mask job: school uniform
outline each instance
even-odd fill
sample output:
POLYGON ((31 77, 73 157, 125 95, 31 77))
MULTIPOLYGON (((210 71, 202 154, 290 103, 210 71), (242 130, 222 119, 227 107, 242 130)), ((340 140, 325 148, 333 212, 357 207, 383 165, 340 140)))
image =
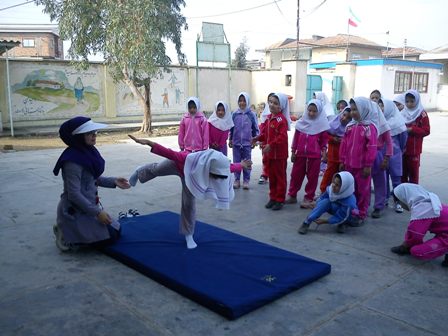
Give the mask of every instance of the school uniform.
POLYGON ((282 113, 274 115, 271 114, 265 122, 260 135, 258 136, 258 140, 270 146, 270 151, 264 154, 264 156, 269 174, 269 199, 279 203, 284 203, 285 199, 287 180, 286 173, 288 153, 288 134, 287 136, 288 125, 287 121, 282 113))
MULTIPOLYGON (((233 162, 240 162, 243 160, 251 160, 252 144, 252 138, 256 137, 259 133, 257 119, 254 113, 247 107, 244 111, 238 109, 232 113, 232 118, 234 125, 230 130, 229 139, 232 143, 233 158, 233 162)), ((243 170, 243 182, 249 183, 251 170, 243 170)), ((238 96, 244 95, 247 105, 249 107, 249 95, 242 91, 238 96)), ((235 175, 235 180, 239 182, 241 173, 237 172, 235 175)))
POLYGON ((359 211, 359 216, 362 220, 367 217, 367 213, 370 202, 371 175, 363 177, 363 169, 367 167, 371 168, 376 158, 377 152, 377 145, 378 133, 374 114, 376 112, 369 99, 362 97, 358 97, 354 99, 361 117, 359 121, 352 120, 347 126, 340 148, 340 158, 345 167, 345 170, 351 173, 355 180, 355 194, 359 211))
POLYGON ((187 110, 188 108, 188 104, 191 100, 196 104, 197 112, 192 116, 189 112, 185 113, 180 123, 179 127, 178 142, 180 150, 184 150, 188 152, 194 152, 204 150, 209 147, 209 129, 208 122, 204 114, 200 110, 200 103, 198 98, 194 97, 190 97, 187 101, 187 110))
POLYGON ((419 183, 419 178, 420 156, 422 152, 423 138, 430 134, 430 126, 428 114, 425 112, 420 100, 420 94, 415 90, 409 90, 404 93, 415 96, 416 106, 413 110, 406 107, 402 110, 402 116, 404 117, 407 127, 411 129, 408 133, 408 137, 405 151, 403 157, 403 171, 402 182, 409 182, 417 184, 419 183))
POLYGON ((448 253, 448 205, 441 204, 439 197, 433 193, 427 191, 422 186, 411 183, 403 183, 394 189, 395 196, 401 201, 409 206, 411 214, 411 219, 406 232, 403 245, 407 247, 411 255, 419 259, 428 260, 436 258, 448 253), (425 241, 424 238, 428 232, 434 235, 425 241))
POLYGON ((208 120, 209 126, 209 147, 213 149, 217 150, 227 156, 227 141, 230 131, 230 129, 234 126, 231 114, 226 103, 222 101, 218 101, 215 105, 215 109, 213 113, 208 120), (222 104, 224 108, 225 113, 223 118, 219 118, 216 113, 219 104, 222 104))

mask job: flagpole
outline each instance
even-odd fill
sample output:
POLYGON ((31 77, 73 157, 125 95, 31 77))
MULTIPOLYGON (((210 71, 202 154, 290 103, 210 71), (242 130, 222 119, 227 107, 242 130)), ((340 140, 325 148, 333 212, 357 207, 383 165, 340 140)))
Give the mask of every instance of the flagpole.
POLYGON ((347 21, 347 37, 346 54, 346 62, 349 62, 349 39, 350 35, 349 31, 350 27, 349 18, 347 21))

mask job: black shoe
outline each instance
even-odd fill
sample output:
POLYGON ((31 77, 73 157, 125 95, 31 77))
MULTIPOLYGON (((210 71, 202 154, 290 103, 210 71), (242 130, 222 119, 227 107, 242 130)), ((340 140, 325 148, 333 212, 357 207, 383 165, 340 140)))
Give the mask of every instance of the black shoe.
POLYGON ((410 254, 410 249, 408 247, 401 245, 393 247, 389 250, 394 253, 400 255, 406 255, 410 254))
POLYGON ((444 260, 441 265, 443 266, 441 267, 448 267, 448 254, 446 254, 444 260))
POLYGON ((352 227, 359 227, 364 225, 364 220, 360 218, 354 218, 348 222, 348 225, 352 227))
POLYGON ((279 210, 281 210, 283 207, 283 203, 279 202, 277 202, 273 205, 272 210, 276 211, 279 210))
POLYGON ((303 235, 307 233, 310 225, 311 224, 303 223, 299 229, 298 232, 299 234, 303 234, 303 235))
POLYGON ((266 205, 265 203, 265 208, 270 209, 274 206, 277 202, 271 199, 266 205))
POLYGON ((337 232, 342 234, 343 233, 347 232, 346 231, 346 224, 345 223, 337 225, 337 232))
POLYGON ((371 217, 376 219, 381 217, 381 210, 379 209, 374 209, 374 210, 371 215, 371 217))

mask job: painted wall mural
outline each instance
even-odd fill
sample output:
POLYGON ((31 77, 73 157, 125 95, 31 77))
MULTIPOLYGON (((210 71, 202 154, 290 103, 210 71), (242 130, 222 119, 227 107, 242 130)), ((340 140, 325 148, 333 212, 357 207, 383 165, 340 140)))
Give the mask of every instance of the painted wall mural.
POLYGON ((104 116, 101 90, 102 86, 98 67, 92 66, 86 70, 78 70, 68 65, 54 63, 44 64, 14 62, 11 66, 11 94, 13 116, 14 120, 30 120, 68 118, 78 115, 93 116, 104 116))
MULTIPOLYGON (((188 90, 187 75, 187 70, 178 68, 172 68, 170 72, 163 72, 159 78, 153 80, 151 86, 151 110, 154 116, 160 116, 162 120, 164 115, 169 115, 178 114, 180 117, 185 111, 185 101, 187 97, 188 90)), ((143 116, 143 110, 139 103, 127 86, 123 83, 117 83, 116 107, 118 116, 143 116)))

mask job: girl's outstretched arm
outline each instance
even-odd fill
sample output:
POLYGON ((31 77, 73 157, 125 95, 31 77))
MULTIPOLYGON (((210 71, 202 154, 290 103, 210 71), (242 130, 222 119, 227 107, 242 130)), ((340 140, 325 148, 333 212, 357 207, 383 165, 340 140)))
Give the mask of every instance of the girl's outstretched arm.
POLYGON ((147 145, 151 147, 154 146, 155 143, 152 141, 148 139, 145 139, 137 138, 129 134, 128 133, 128 137, 129 137, 137 143, 144 145, 147 145))

